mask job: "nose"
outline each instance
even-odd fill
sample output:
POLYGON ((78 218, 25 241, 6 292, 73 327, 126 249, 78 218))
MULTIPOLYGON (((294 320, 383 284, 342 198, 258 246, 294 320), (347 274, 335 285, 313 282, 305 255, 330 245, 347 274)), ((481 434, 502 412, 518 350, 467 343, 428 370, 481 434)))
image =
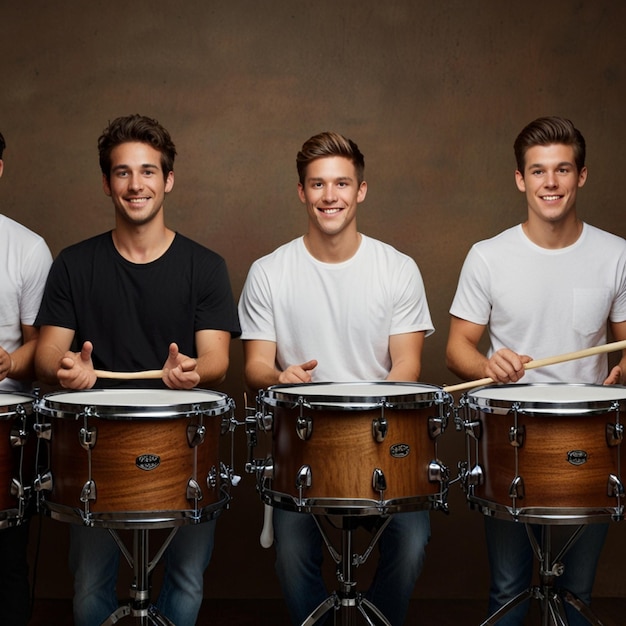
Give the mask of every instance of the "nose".
POLYGON ((555 174, 556 173, 548 171, 546 175, 545 182, 545 186, 549 188, 554 188, 558 186, 558 182, 555 174))
POLYGON ((130 190, 137 191, 143 189, 143 181, 139 173, 133 173, 129 175, 128 185, 130 190))
POLYGON ((336 200, 337 196, 334 185, 329 184, 324 187, 323 198, 324 203, 331 203, 336 200))

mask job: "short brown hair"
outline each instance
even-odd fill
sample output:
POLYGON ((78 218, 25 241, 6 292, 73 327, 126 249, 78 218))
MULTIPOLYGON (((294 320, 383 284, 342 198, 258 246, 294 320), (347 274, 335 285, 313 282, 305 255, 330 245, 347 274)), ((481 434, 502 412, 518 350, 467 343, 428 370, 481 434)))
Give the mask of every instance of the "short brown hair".
POLYGON ((514 143, 514 150, 518 171, 524 174, 526 153, 532 146, 545 146, 553 144, 563 144, 573 147, 575 162, 578 171, 582 170, 585 164, 586 146, 584 137, 569 119, 554 116, 552 117, 541 117, 528 124, 520 133, 514 143))
POLYGON ((173 169, 176 152, 176 148, 167 130, 154 119, 135 114, 130 116, 119 117, 110 122, 98 140, 98 146, 100 167, 102 172, 108 180, 110 179, 111 165, 111 152, 118 145, 130 142, 138 142, 148 144, 161 153, 161 165, 165 179, 173 169))
POLYGON ((306 169, 310 163, 320 158, 339 156, 347 158, 354 164, 356 171, 359 185, 363 180, 365 163, 363 154, 360 151, 356 143, 340 134, 328 131, 316 135, 308 139, 303 145, 296 158, 297 169, 300 183, 304 185, 306 174, 306 169))

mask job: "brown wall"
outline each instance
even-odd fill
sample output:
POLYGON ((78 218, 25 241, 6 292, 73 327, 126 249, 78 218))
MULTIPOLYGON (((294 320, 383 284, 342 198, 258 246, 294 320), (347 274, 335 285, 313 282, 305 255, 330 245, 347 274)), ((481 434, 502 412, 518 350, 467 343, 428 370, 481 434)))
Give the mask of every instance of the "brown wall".
MULTIPOLYGON (((620 2, 551 1, 535 5, 487 0, 428 2, 421 0, 316 0, 146 2, 2 2, 0 125, 9 145, 0 192, 0 210, 44 235, 55 255, 62 247, 113 226, 111 202, 102 194, 95 142, 108 119, 137 111, 157 118, 171 131, 179 151, 175 187, 167 202, 168 224, 226 256, 237 298, 251 261, 302 232, 306 215, 296 196, 295 154, 304 140, 318 131, 334 129, 356 139, 366 156, 369 193, 359 215, 361 231, 390 243, 415 258, 422 270, 437 331, 425 344, 423 381, 439 385, 455 382, 444 366, 447 314, 460 267, 469 245, 523 219, 525 202, 514 186, 512 141, 522 126, 539 115, 559 114, 572 118, 587 137, 590 175, 579 204, 582 218, 625 237, 626 229, 622 214, 626 135, 623 114, 626 91, 624 28, 626 5, 620 2)), ((262 513, 251 475, 244 475, 231 507, 219 521, 216 551, 205 581, 207 597, 277 597, 271 552, 260 549, 258 537, 262 513)), ((432 513, 433 536, 416 595, 431 597, 486 597, 487 573, 480 514, 468 511, 458 483, 451 488, 451 514, 432 513)), ((67 526, 48 519, 43 520, 37 592, 40 597, 69 597, 72 587, 65 567, 67 526)), ((624 595, 625 526, 613 525, 595 585, 597 596, 624 595)), ((223 389, 236 400, 239 419, 243 419, 241 344, 233 342, 231 372, 223 389)), ((449 428, 442 441, 441 454, 454 476, 464 448, 462 435, 449 428)), ((239 428, 237 470, 242 474, 246 440, 239 428)))

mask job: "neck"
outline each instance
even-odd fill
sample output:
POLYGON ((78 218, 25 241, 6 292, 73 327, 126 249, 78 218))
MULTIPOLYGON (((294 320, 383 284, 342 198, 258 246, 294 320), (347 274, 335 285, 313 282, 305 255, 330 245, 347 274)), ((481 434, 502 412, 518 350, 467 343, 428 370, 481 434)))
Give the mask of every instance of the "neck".
POLYGON ((304 236, 304 243, 308 251, 313 257, 319 261, 327 263, 340 263, 348 260, 354 256, 358 250, 361 242, 361 234, 356 231, 349 233, 342 232, 336 235, 322 235, 316 231, 309 230, 304 236))
POLYGON ((117 224, 112 233, 113 242, 120 255, 132 263, 143 264, 151 262, 162 256, 170 246, 175 236, 174 232, 163 225, 157 228, 153 225, 133 226, 117 224))
POLYGON ((572 218, 563 222, 552 222, 539 221, 530 219, 522 224, 524 232, 529 239, 538 246, 548 249, 558 249, 567 247, 574 244, 579 238, 582 232, 583 226, 583 222, 573 214, 572 218))

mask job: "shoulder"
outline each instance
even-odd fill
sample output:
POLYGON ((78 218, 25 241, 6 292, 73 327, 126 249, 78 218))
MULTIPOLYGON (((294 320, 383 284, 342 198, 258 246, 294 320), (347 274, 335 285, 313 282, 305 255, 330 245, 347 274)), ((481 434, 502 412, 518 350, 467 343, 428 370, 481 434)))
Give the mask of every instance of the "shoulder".
POLYGON ((19 241, 33 244, 45 241, 43 237, 28 228, 20 223, 4 215, 0 215, 0 232, 4 233, 13 240, 17 237, 19 241))
POLYGON ((584 227, 585 240, 590 242, 593 246, 597 245, 601 242, 603 246, 610 246, 619 249, 626 250, 626 240, 623 238, 610 232, 591 225, 586 223, 585 222, 584 227))
POLYGON ((177 232, 170 250, 176 254, 188 255, 210 262, 217 264, 221 264, 225 262, 223 257, 218 253, 190 238, 177 232))

